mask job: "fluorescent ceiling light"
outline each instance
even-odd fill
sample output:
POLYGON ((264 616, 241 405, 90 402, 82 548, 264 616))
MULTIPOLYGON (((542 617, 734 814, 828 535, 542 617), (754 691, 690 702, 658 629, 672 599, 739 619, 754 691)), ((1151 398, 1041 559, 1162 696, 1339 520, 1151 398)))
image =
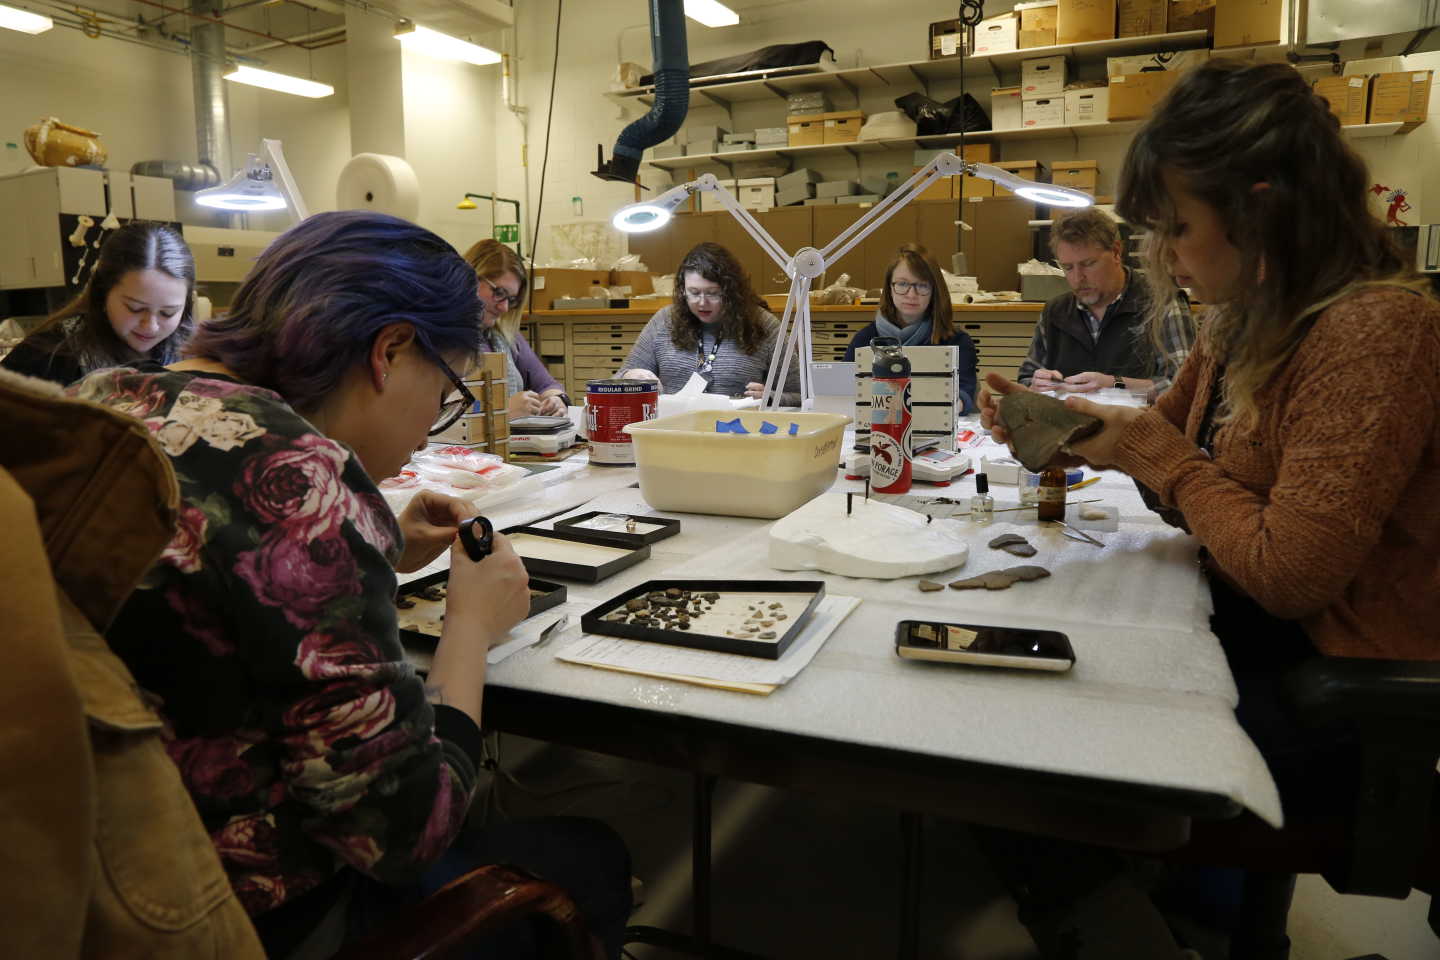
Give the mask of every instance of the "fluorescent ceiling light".
POLYGON ((0 4, 0 27, 32 35, 40 34, 53 28, 53 22, 50 17, 30 12, 30 11, 0 4))
POLYGON ((690 197, 689 185, 680 185, 667 191, 652 201, 644 201, 633 203, 621 208, 612 219, 612 225, 622 232, 631 233, 644 233, 658 230, 670 221, 675 210, 690 197))
POLYGON ((271 168, 252 154, 248 159, 245 167, 236 173, 227 183, 200 191, 195 194, 195 203, 210 208, 238 212, 259 212, 285 209, 288 203, 274 182, 271 168))
POLYGON ((225 79, 253 86, 310 98, 322 98, 334 95, 334 88, 326 84, 238 64, 224 74, 225 79))
POLYGON ((739 15, 717 0, 684 0, 684 12, 686 16, 708 27, 718 27, 739 24, 739 15))
POLYGON ((501 57, 498 52, 403 20, 397 27, 395 36, 406 48, 431 57, 467 62, 477 65, 499 64, 501 57))

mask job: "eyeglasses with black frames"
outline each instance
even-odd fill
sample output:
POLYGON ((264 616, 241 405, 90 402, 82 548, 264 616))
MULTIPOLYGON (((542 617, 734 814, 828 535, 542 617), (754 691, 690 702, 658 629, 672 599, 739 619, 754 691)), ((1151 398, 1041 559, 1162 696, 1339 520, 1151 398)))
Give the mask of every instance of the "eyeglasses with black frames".
POLYGON ((478 401, 459 376, 447 362, 437 353, 428 347, 421 345, 421 350, 444 371, 458 395, 449 395, 443 399, 437 417, 429 431, 429 436, 434 436, 449 428, 469 409, 478 409, 478 401))
POLYGON ((489 280, 482 277, 481 281, 485 283, 490 289, 492 299, 500 302, 504 302, 507 306, 512 308, 519 305, 522 298, 522 294, 518 292, 513 294, 489 280))
POLYGON ((896 280, 891 282, 891 288, 894 293, 902 295, 908 294, 913 289, 916 294, 920 296, 926 296, 931 293, 932 287, 930 283, 926 282, 915 282, 900 280, 896 280))

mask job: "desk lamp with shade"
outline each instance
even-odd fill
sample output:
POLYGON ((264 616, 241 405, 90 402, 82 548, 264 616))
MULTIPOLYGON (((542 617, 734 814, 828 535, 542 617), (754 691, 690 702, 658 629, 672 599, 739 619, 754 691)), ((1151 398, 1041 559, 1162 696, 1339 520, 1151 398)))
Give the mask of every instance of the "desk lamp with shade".
POLYGON ((296 223, 308 217, 308 210, 284 157, 280 140, 262 139, 260 154, 251 154, 242 168, 226 183, 199 191, 194 196, 198 205, 234 213, 266 212, 289 209, 296 223))
POLYGON ((966 161, 953 152, 938 155, 821 249, 806 247, 790 256, 711 173, 666 191, 654 199, 629 204, 616 212, 611 222, 617 229, 628 233, 649 232, 663 228, 692 194, 703 191, 711 193, 791 280, 762 399, 761 408, 772 409, 777 405, 792 359, 800 364, 801 409, 811 409, 814 397, 808 362, 813 353, 809 296, 812 282, 823 275, 828 264, 834 263, 938 179, 949 176, 971 176, 989 180, 1032 202, 1061 207, 1085 207, 1094 203, 1092 196, 1071 188, 1032 182, 991 164, 966 161))

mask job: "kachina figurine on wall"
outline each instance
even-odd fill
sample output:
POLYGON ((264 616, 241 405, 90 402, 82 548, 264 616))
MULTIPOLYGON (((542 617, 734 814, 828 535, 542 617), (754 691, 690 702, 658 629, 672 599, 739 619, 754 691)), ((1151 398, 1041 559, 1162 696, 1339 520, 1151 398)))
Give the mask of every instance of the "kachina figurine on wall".
POLYGON ((36 163, 43 166, 103 166, 109 155, 99 140, 100 133, 66 124, 53 116, 37 122, 24 130, 24 140, 27 150, 36 163))
POLYGON ((1375 195, 1382 198, 1388 204, 1385 215, 1386 226, 1409 226, 1406 222, 1400 219, 1399 215, 1412 209, 1407 200, 1407 191, 1401 188, 1393 188, 1375 183, 1369 191, 1375 195))

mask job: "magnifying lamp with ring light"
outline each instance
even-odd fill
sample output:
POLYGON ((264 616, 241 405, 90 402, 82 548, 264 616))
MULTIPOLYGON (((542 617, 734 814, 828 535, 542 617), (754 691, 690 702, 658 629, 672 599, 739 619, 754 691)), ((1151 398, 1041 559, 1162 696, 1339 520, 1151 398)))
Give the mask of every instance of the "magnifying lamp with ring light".
POLYGON ((618 210, 611 223, 625 233, 643 233, 661 229, 672 219, 674 212, 696 192, 710 192, 764 251, 792 279, 762 397, 761 408, 775 409, 792 361, 800 362, 801 410, 811 409, 815 398, 807 360, 813 355, 809 294, 812 283, 824 274, 827 264, 837 262, 855 246, 941 177, 970 176, 992 181, 1023 198, 1048 206, 1083 207, 1094 204, 1092 196, 1071 188, 1032 182, 991 164, 966 161, 954 153, 939 154, 890 194, 819 250, 808 246, 790 256, 711 173, 670 189, 651 200, 635 202, 618 210))

